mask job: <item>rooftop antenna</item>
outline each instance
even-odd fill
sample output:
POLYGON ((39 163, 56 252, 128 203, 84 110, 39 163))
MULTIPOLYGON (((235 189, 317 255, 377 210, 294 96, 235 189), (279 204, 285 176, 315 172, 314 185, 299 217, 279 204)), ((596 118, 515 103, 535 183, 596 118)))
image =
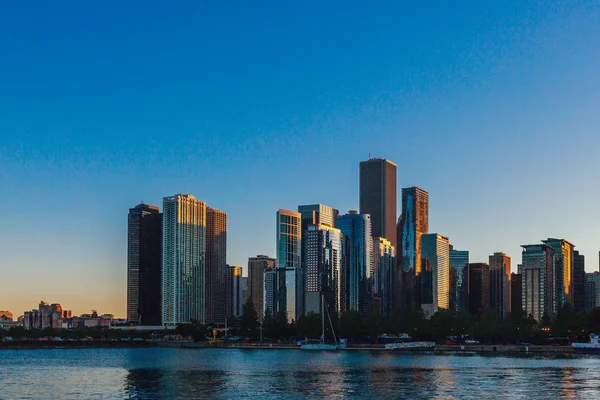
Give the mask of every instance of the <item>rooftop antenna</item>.
POLYGON ((370 160, 371 158, 371 154, 369 151, 369 155, 368 156, 370 160))

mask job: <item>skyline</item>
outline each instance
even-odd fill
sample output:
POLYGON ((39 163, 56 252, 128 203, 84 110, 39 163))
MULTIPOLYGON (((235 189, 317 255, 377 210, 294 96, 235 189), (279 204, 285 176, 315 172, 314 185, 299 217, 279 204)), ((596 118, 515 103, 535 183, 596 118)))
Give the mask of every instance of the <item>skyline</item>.
MULTIPOLYGON (((0 178, 7 192, 3 199, 4 220, 0 232, 0 307, 19 315, 43 300, 58 302, 78 315, 92 309, 122 317, 126 315, 127 210, 140 202, 161 206, 163 197, 186 192, 228 214, 228 264, 242 266, 247 276, 247 258, 261 254, 275 257, 275 214, 278 209, 296 210, 298 205, 322 203, 343 213, 359 209, 358 164, 371 154, 397 163, 397 189, 416 185, 429 192, 430 231, 449 237, 456 249, 469 250, 471 262, 484 262, 496 251, 511 256, 513 273, 521 258, 521 246, 554 237, 570 240, 587 258, 586 272, 598 270, 600 191, 595 182, 600 163, 595 150, 600 147, 599 78, 600 15, 597 4, 550 6, 484 2, 461 9, 445 5, 432 12, 423 6, 390 6, 389 12, 356 8, 341 11, 327 4, 316 10, 284 5, 259 12, 244 9, 224 10, 215 5, 160 10, 76 5, 62 14, 52 5, 40 5, 34 10, 12 3, 0 17, 0 51, 11 56, 0 68, 3 93, 0 104, 5 113, 0 123, 0 178), (89 23, 103 18, 114 23, 109 26, 89 23), (328 179, 314 180, 326 170, 328 179), (25 14, 30 23, 18 23, 25 14), (137 20, 133 30, 127 22, 137 20)), ((397 192, 398 217, 402 209, 397 192)))

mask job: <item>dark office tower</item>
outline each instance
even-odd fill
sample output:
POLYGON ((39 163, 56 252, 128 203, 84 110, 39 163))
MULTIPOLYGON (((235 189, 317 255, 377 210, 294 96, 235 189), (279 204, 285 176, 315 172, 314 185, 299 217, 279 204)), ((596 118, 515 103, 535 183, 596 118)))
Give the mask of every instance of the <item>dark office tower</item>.
POLYGON ((373 285, 374 311, 385 317, 391 316, 395 307, 395 302, 393 296, 393 284, 395 279, 397 268, 395 249, 387 239, 374 237, 373 240, 373 285))
POLYGON ((574 297, 573 306, 576 311, 581 311, 585 309, 585 256, 581 254, 576 250, 574 253, 574 263, 573 286, 573 299, 574 297))
POLYGON ((352 310, 365 314, 372 312, 373 260, 373 250, 370 215, 364 214, 359 214, 355 211, 350 210, 348 214, 338 217, 336 224, 343 234, 341 278, 341 312, 352 310))
POLYGON ((145 325, 161 325, 161 282, 162 216, 158 207, 144 204, 140 204, 129 210, 128 219, 128 254, 127 277, 127 321, 145 325))
MULTIPOLYGON (((270 271, 275 267, 275 259, 264 255, 256 255, 258 256, 249 258, 248 263, 248 295, 251 300, 260 320, 262 320, 264 313, 265 292, 264 281, 264 276, 265 272, 270 271)), ((271 284, 272 284, 274 275, 269 275, 271 284)))
POLYGON ((511 306, 511 287, 510 283, 511 273, 511 258, 502 252, 497 252, 489 256, 490 276, 490 305, 491 307, 499 318, 506 318, 510 312, 511 306))
POLYGON ((419 276, 421 273, 421 236, 428 233, 428 193, 418 187, 402 188, 402 214, 399 220, 398 227, 399 255, 399 264, 401 271, 400 282, 396 284, 400 289, 401 306, 402 310, 406 312, 412 309, 416 305, 421 304, 419 297, 419 276))
POLYGON ((522 245, 522 263, 518 271, 522 276, 522 307, 526 314, 532 316, 536 321, 541 322, 542 318, 547 315, 551 318, 553 317, 552 308, 553 290, 554 286, 553 281, 553 268, 556 264, 553 250, 550 246, 543 244, 536 244, 532 245, 522 245))
POLYGON ((469 251, 456 250, 450 245, 450 311, 457 312, 461 310, 469 310, 469 296, 468 277, 469 251))
POLYGON ((359 192, 360 214, 370 214, 372 223, 372 233, 373 237, 383 237, 389 240, 395 248, 396 244, 396 221, 397 215, 396 211, 397 203, 396 180, 396 164, 386 159, 374 158, 360 163, 360 187, 359 192))
POLYGON ((227 316, 227 263, 226 259, 227 237, 227 213, 207 206, 206 209, 206 279, 205 283, 206 293, 206 307, 205 316, 207 322, 213 322, 221 324, 225 323, 227 316))
POLYGON ((511 273, 511 312, 519 310, 520 312, 523 309, 522 304, 522 275, 519 273, 511 273))
POLYGON ((490 273, 490 269, 488 263, 469 263, 469 294, 470 312, 475 315, 480 314, 483 309, 489 305, 490 301, 490 279, 489 281, 490 273))
POLYGON ((228 319, 232 317, 238 317, 242 315, 243 298, 242 277, 242 267, 228 265, 226 276, 227 308, 226 310, 228 319))

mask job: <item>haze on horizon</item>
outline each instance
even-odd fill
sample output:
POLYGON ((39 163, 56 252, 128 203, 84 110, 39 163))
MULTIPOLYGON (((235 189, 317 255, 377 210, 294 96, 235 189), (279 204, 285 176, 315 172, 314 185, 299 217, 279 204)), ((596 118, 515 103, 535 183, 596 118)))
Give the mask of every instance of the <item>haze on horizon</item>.
POLYGON ((92 309, 125 317, 127 211, 141 201, 161 206, 163 196, 186 192, 228 213, 228 263, 246 268, 247 258, 259 254, 275 255, 275 213, 279 208, 296 209, 299 204, 324 203, 345 212, 358 207, 358 164, 370 155, 390 159, 398 165, 398 188, 417 185, 430 193, 430 231, 447 235, 457 249, 470 249, 472 261, 484 261, 495 251, 505 251, 511 258, 514 271, 521 258, 520 246, 553 236, 570 240, 587 258, 586 271, 598 270, 600 173, 600 5, 594 1, 534 3, 513 0, 430 5, 393 1, 376 8, 363 4, 305 2, 301 4, 166 4, 158 2, 39 4, 34 7, 17 2, 4 5, 0 20, 0 168, 2 224, 0 230, 0 307, 19 315, 43 301, 57 302, 79 314, 92 309))

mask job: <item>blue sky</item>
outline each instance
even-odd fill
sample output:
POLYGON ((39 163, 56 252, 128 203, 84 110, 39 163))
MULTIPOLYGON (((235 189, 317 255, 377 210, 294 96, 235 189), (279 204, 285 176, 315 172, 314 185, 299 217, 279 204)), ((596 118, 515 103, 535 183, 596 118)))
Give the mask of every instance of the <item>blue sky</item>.
POLYGON ((457 248, 470 250, 472 261, 483 261, 494 251, 506 251, 513 259, 513 271, 520 260, 520 245, 551 237, 565 237, 587 255, 587 271, 597 270, 600 245, 599 173, 600 169, 600 6, 594 1, 562 2, 394 2, 371 4, 359 2, 303 2, 298 4, 181 2, 169 5, 153 1, 97 4, 76 1, 29 4, 15 2, 4 5, 0 17, 0 176, 2 182, 0 244, 0 308, 19 314, 44 299, 81 313, 93 309, 125 316, 126 220, 127 210, 141 201, 160 206, 163 196, 188 192, 229 214, 228 263, 245 266, 248 256, 275 253, 275 211, 320 202, 345 211, 358 208, 358 163, 370 155, 389 158, 398 164, 398 187, 417 185, 430 192, 430 230, 449 236, 457 248))

